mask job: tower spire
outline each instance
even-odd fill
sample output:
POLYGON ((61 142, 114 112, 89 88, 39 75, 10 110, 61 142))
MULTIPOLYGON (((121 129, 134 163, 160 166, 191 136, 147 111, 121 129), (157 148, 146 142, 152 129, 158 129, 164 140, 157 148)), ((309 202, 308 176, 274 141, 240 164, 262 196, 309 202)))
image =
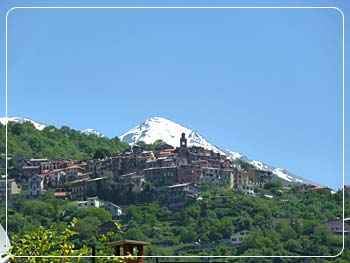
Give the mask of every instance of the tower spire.
POLYGON ((185 133, 182 133, 180 140, 180 148, 187 148, 187 138, 185 137, 185 133))

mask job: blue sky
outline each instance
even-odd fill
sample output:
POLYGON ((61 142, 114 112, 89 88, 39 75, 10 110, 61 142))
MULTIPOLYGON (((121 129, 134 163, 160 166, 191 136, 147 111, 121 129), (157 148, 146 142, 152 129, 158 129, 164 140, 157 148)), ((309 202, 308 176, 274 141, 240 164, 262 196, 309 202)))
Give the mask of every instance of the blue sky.
MULTIPOLYGON (((8 16, 8 115, 28 117, 41 122, 58 126, 67 125, 75 129, 94 128, 111 137, 122 134, 149 117, 162 116, 197 131, 211 142, 221 147, 240 152, 252 158, 278 167, 282 167, 305 178, 340 189, 342 182, 342 113, 342 15, 334 9, 97 9, 16 9, 8 16)), ((341 6, 343 2, 325 1, 299 1, 300 5, 336 3, 341 6)), ((15 4, 1 6, 2 14, 15 4)), ((90 1, 91 5, 104 5, 99 2, 90 1)), ((268 1, 266 5, 275 5, 276 1, 268 1)), ((226 2, 221 5, 232 5, 236 2, 226 2)), ((3 75, 4 67, 3 62, 0 67, 3 75)), ((2 39, 1 46, 4 53, 4 44, 2 39)), ((134 5, 145 5, 143 1, 134 5)))

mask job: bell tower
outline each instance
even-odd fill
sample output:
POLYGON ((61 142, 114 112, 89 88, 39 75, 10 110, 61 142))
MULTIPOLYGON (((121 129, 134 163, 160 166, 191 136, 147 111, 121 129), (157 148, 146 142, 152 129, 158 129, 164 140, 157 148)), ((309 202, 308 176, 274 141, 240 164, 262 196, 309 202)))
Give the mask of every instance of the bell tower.
POLYGON ((187 140, 185 136, 185 133, 182 133, 180 140, 180 148, 187 148, 187 140))

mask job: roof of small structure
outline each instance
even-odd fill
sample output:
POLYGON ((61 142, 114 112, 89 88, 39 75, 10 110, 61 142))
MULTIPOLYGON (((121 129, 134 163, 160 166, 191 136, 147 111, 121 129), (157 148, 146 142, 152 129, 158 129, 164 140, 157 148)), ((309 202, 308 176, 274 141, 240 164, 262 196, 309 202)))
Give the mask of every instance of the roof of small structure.
POLYGON ((44 162, 45 161, 49 161, 47 160, 49 159, 45 158, 38 159, 33 158, 28 161, 35 161, 33 162, 37 161, 44 162))
POLYGON ((87 178, 89 182, 98 181, 103 180, 109 178, 106 176, 104 177, 100 177, 91 179, 87 178))
POLYGON ((323 224, 333 222, 340 222, 344 221, 344 222, 348 223, 349 220, 350 222, 350 218, 343 218, 345 219, 339 218, 335 218, 337 219, 330 220, 323 222, 323 224))
POLYGON ((43 174, 33 174, 29 177, 38 177, 42 179, 45 179, 45 176, 47 175, 43 174))
POLYGON ((310 189, 311 190, 324 190, 322 189, 327 190, 332 190, 332 189, 326 186, 322 185, 320 186, 316 186, 310 189))
POLYGON ((153 167, 144 169, 144 171, 155 170, 170 169, 174 169, 178 167, 173 165, 171 166, 167 166, 157 167, 153 167))
POLYGON ((190 182, 188 183, 183 183, 167 186, 165 186, 163 187, 169 189, 174 188, 187 186, 193 184, 190 182))
POLYGON ((38 169, 41 167, 39 166, 23 166, 22 169, 38 169))
POLYGON ((72 184, 77 184, 90 181, 90 179, 88 178, 82 178, 84 179, 79 179, 69 182, 72 184))
POLYGON ((121 209, 121 207, 111 202, 107 202, 106 205, 108 205, 121 209))
POLYGON ((54 195, 56 197, 63 197, 67 196, 67 193, 65 192, 55 192, 54 195))
POLYGON ((148 242, 132 240, 123 239, 125 240, 121 240, 107 243, 111 246, 115 246, 130 245, 141 245, 146 246, 151 244, 148 242))
POLYGON ((12 178, 13 179, 8 179, 4 178, 6 179, 1 179, 0 182, 3 182, 1 183, 6 182, 12 182, 16 180, 12 178))

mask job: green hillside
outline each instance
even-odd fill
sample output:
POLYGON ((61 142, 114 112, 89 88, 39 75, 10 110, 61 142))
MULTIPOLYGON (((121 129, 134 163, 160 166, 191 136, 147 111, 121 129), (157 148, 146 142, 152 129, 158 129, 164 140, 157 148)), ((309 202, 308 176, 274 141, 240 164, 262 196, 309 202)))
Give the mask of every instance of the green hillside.
MULTIPOLYGON (((255 197, 240 195, 230 191, 224 192, 207 191, 202 194, 202 200, 192 200, 182 211, 172 211, 165 207, 155 203, 131 205, 125 208, 124 213, 118 220, 122 225, 122 232, 117 235, 116 239, 132 239, 148 241, 152 244, 145 251, 146 255, 198 255, 202 256, 211 255, 215 256, 226 255, 334 255, 341 251, 342 239, 335 236, 321 223, 342 215, 342 190, 333 195, 326 191, 282 193, 271 200, 260 196, 255 197), (247 229, 250 233, 240 246, 234 246, 228 243, 231 234, 247 229), (281 202, 287 198, 288 202, 281 202)), ((102 208, 93 207, 77 210, 74 204, 67 201, 53 199, 52 193, 48 192, 42 200, 27 200, 20 195, 13 199, 11 206, 12 213, 8 216, 8 225, 10 235, 16 234, 20 236, 29 234, 41 225, 45 227, 52 227, 62 230, 66 224, 74 218, 79 218, 75 229, 79 234, 75 242, 79 247, 83 244, 90 245, 96 242, 100 225, 112 217, 102 208)), ((263 262, 299 262, 292 260, 282 261, 270 259, 263 262)), ((346 211, 349 211, 349 192, 346 196, 346 211)), ((2 224, 6 218, 0 217, 2 224)), ((337 262, 344 262, 340 258, 337 262)), ((319 262, 313 260, 305 262, 319 262)))
MULTIPOLYGON (((120 141, 118 137, 112 138, 98 137, 94 135, 87 135, 63 125, 60 129, 53 126, 48 126, 41 131, 35 129, 34 125, 29 122, 22 123, 8 122, 8 155, 11 156, 33 158, 60 158, 80 160, 93 158, 93 157, 97 150, 103 150, 111 154, 119 153, 129 148, 128 144, 120 141)), ((5 126, 0 124, 0 151, 3 156, 5 152, 5 126)))

